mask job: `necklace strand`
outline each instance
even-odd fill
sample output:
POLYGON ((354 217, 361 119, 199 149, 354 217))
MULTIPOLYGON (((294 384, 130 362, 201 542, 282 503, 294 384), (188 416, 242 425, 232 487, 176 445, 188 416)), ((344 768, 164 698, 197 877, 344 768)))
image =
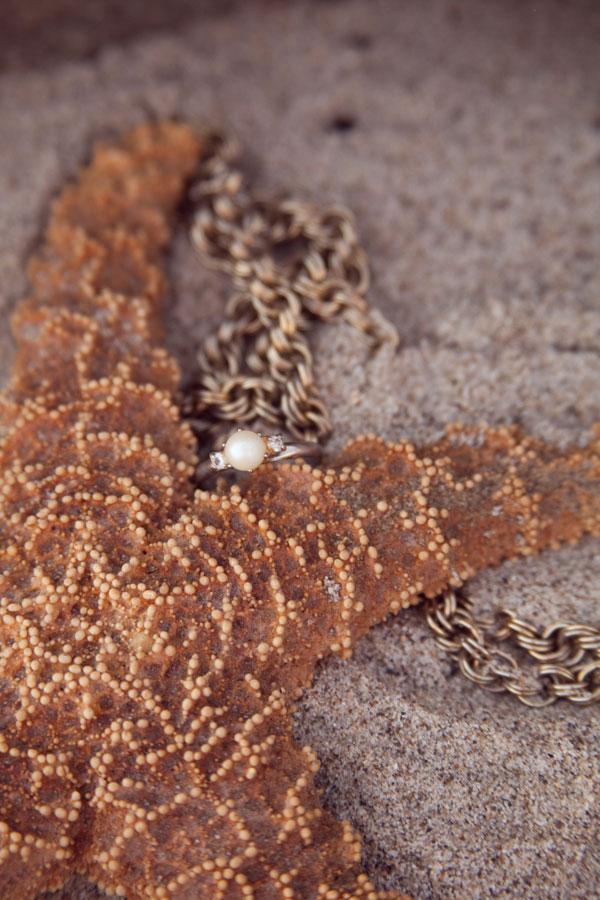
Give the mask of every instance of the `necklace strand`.
POLYGON ((236 288, 226 305, 223 322, 198 353, 196 381, 192 384, 188 409, 204 430, 213 430, 218 424, 260 422, 285 428, 295 438, 324 442, 331 432, 330 416, 315 387, 312 355, 306 335, 316 320, 330 321, 336 318, 349 322, 374 347, 383 340, 398 343, 395 328, 370 312, 365 296, 369 286, 368 259, 359 245, 352 215, 340 209, 319 210, 315 205, 288 199, 267 201, 252 197, 244 188, 243 177, 233 164, 237 154, 237 145, 214 134, 190 195, 195 209, 191 231, 192 242, 206 265, 229 274, 236 288))
MULTIPOLYGON (((306 336, 315 322, 342 319, 354 327, 374 347, 384 341, 399 342, 395 328, 370 310, 365 297, 370 283, 367 256, 359 244, 353 216, 341 208, 320 211, 315 205, 291 199, 266 200, 250 195, 235 164, 239 149, 234 142, 214 133, 206 137, 207 150, 189 195, 194 209, 190 239, 206 265, 230 275, 235 289, 225 308, 223 321, 215 333, 206 339, 198 354, 196 374, 183 400, 183 410, 203 437, 214 437, 233 424, 264 423, 268 428, 283 427, 295 438, 316 442, 326 441, 331 431, 330 417, 315 385, 312 354, 306 336)), ((600 631, 588 625, 556 622, 541 630, 505 608, 492 620, 475 617, 471 600, 463 591, 449 590, 427 603, 426 618, 438 646, 454 658, 465 677, 489 691, 510 693, 527 706, 542 707, 564 699, 583 706, 600 701, 600 631), (519 653, 530 664, 519 666, 519 653), (515 656, 502 648, 508 645, 516 651, 515 656)))

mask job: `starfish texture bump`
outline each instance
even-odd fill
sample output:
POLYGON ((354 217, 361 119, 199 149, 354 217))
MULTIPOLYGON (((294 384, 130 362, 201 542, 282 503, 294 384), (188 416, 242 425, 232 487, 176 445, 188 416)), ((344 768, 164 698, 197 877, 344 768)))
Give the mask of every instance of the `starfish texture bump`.
POLYGON ((319 764, 310 748, 296 745, 291 730, 292 704, 311 679, 317 662, 331 652, 347 656, 358 638, 383 618, 509 557, 530 554, 600 529, 600 443, 561 452, 510 429, 453 428, 435 445, 419 448, 361 436, 325 469, 299 463, 262 467, 227 493, 193 491, 194 438, 175 407, 178 369, 161 345, 160 306, 164 285, 160 265, 174 210, 202 152, 202 142, 183 124, 165 123, 141 126, 120 142, 97 146, 90 164, 54 204, 44 244, 30 265, 31 297, 19 304, 13 320, 17 354, 12 381, 2 400, 0 458, 0 896, 17 900, 58 887, 77 870, 109 892, 131 898, 376 898, 395 895, 377 892, 361 869, 359 839, 348 823, 337 821, 323 808, 313 778, 319 764))

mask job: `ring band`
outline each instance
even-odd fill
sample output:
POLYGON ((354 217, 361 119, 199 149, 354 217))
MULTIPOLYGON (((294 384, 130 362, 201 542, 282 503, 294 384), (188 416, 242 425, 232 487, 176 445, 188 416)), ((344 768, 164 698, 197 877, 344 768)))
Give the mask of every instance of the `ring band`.
POLYGON ((197 466, 195 476, 199 483, 209 476, 224 472, 252 472, 265 462, 283 462, 295 459, 318 460, 322 455, 322 448, 317 442, 294 440, 288 440, 281 434, 263 435, 262 433, 240 428, 233 432, 223 444, 221 450, 211 452, 208 459, 203 461, 197 466))
POLYGON ((308 459, 312 458, 316 460, 321 459, 323 451, 322 448, 318 443, 306 441, 295 441, 293 442, 285 443, 284 448, 279 452, 274 454, 267 459, 271 462, 279 462, 297 458, 308 459))

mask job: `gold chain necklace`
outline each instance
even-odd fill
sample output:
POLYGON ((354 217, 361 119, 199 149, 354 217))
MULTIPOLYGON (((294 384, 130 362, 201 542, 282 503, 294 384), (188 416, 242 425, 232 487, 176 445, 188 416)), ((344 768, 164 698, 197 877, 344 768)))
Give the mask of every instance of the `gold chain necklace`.
MULTIPOLYGON (((346 320, 374 346, 384 341, 399 342, 395 328, 370 310, 365 298, 369 285, 368 257, 359 245, 353 215, 342 209, 319 210, 315 205, 288 199, 264 200, 250 195, 235 164, 237 145, 215 133, 208 138, 206 155, 190 193, 194 211, 190 237, 205 264, 229 274, 236 289, 226 305, 223 321, 215 333, 206 340, 198 355, 196 377, 183 401, 183 410, 205 437, 213 438, 229 425, 262 422, 269 428, 282 427, 294 437, 311 442, 326 441, 331 431, 330 417, 314 383, 312 356, 306 335, 316 321, 346 320)), ((463 675, 490 692, 509 692, 529 707, 543 707, 563 698, 581 706, 600 701, 600 631, 590 626, 559 621, 540 629, 504 608, 492 619, 476 618, 470 598, 462 591, 449 590, 426 604, 426 617, 438 646, 455 658, 463 675), (501 648, 507 645, 522 652, 530 665, 522 668, 515 656, 501 648)))

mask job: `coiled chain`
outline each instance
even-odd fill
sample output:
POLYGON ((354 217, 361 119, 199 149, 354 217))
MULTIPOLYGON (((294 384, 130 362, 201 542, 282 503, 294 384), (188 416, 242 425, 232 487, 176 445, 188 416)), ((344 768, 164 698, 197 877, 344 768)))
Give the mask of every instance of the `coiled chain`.
MULTIPOLYGON (((288 199, 268 201, 253 197, 245 190, 242 175, 234 166, 238 145, 216 134, 206 137, 206 152, 190 196, 194 208, 190 237, 206 265, 229 274, 236 290, 227 303, 220 328, 206 340, 198 355, 196 375, 182 401, 183 411, 202 435, 218 433, 228 423, 250 423, 256 421, 284 428, 297 439, 324 441, 331 431, 330 418, 315 386, 312 355, 306 338, 313 321, 341 318, 357 329, 373 346, 383 341, 397 342, 397 331, 382 318, 370 312, 365 296, 369 286, 368 261, 359 245, 353 216, 341 208, 320 211, 314 205, 288 199)), ((471 601, 461 591, 449 590, 427 604, 427 620, 439 646, 457 660, 462 674, 488 691, 507 691, 529 706, 542 707, 561 699, 584 705, 600 701, 600 632, 589 626, 557 622, 542 630, 502 609, 493 621, 474 617, 471 601), (520 667, 516 657, 500 648, 509 642, 531 662, 529 672, 520 667)))
POLYGON ((508 691, 529 707, 549 706, 561 698, 581 705, 589 705, 600 701, 600 631, 588 625, 556 622, 541 630, 506 609, 499 610, 493 619, 474 618, 471 600, 461 591, 449 590, 427 604, 427 621, 435 636, 437 645, 455 658, 462 674, 488 691, 497 692, 508 691), (520 666, 516 657, 499 648, 505 641, 524 652, 524 657, 530 664, 527 669, 520 666))
POLYGON ((367 257, 359 245, 352 214, 336 208, 320 212, 315 205, 288 199, 265 201, 251 196, 244 188, 243 176, 233 165, 238 146, 215 134, 208 139, 207 151, 190 195, 194 208, 190 239, 207 265, 230 274, 236 290, 227 303, 223 323, 206 341, 198 356, 196 380, 191 386, 185 411, 207 431, 222 423, 249 423, 257 419, 272 426, 283 426, 293 437, 317 441, 328 438, 331 428, 329 416, 315 386, 312 357, 306 334, 315 319, 327 321, 340 317, 375 344, 385 340, 397 341, 396 331, 381 318, 372 316, 364 296, 370 284, 367 257))

